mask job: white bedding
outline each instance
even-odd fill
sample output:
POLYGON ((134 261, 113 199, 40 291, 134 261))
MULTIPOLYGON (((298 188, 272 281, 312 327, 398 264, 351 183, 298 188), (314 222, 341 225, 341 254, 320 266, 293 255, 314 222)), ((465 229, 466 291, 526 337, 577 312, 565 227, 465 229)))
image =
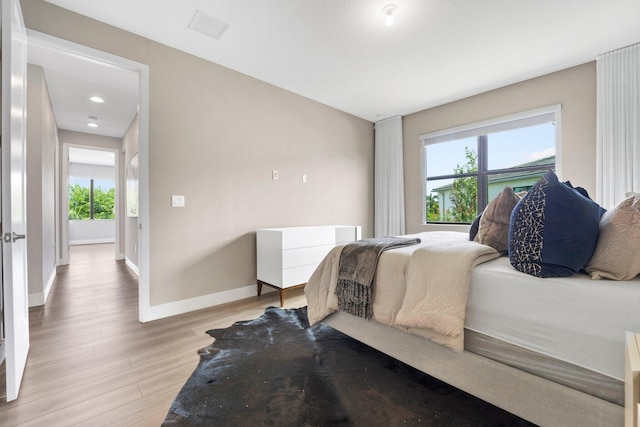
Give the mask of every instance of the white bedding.
MULTIPOLYGON (((476 265, 472 274, 464 322, 464 328, 540 353, 619 380, 624 379, 624 349, 625 331, 640 331, 640 277, 629 281, 593 280, 586 275, 578 274, 565 278, 538 278, 516 271, 509 263, 507 256, 476 265)), ((421 328, 406 328, 396 323, 396 317, 403 307, 408 285, 407 277, 413 254, 422 250, 424 244, 388 251, 382 254, 378 265, 374 301, 374 318, 380 323, 451 346, 451 339, 421 328)), ((311 278, 305 289, 307 297, 310 323, 315 323, 337 310, 337 300, 334 293, 340 247, 336 247, 326 257, 311 278)), ((440 232, 431 234, 428 240, 458 238, 463 234, 440 232)))
MULTIPOLYGON (((467 233, 444 232, 417 233, 406 237, 419 237, 422 241, 415 245, 385 251, 381 254, 377 263, 373 304, 373 317, 376 321, 426 338, 460 351, 464 349, 464 321, 472 271, 475 265, 498 257, 499 253, 493 248, 468 240, 467 233)), ((305 288, 310 324, 314 324, 338 309, 337 299, 335 292, 340 254, 344 246, 338 246, 329 252, 312 275, 305 288)))
POLYGON ((549 278, 541 279, 518 272, 510 266, 507 256, 477 266, 473 274, 465 321, 466 328, 566 361, 620 380, 624 378, 624 331, 640 331, 640 278, 629 281, 591 280, 587 275, 577 274, 567 278, 549 278))

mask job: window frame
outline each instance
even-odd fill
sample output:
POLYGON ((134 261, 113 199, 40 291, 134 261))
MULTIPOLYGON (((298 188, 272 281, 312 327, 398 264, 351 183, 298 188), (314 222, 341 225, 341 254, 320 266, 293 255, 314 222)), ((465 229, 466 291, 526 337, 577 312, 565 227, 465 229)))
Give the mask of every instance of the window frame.
MULTIPOLYGON (((557 175, 561 177, 562 154, 561 103, 478 122, 419 135, 419 139, 421 146, 420 164, 421 176, 421 224, 426 225, 463 225, 469 223, 453 222, 427 222, 426 202, 427 189, 426 153, 428 145, 458 140, 464 138, 475 137, 478 142, 478 172, 458 175, 455 174, 429 177, 442 179, 446 178, 472 176, 477 178, 478 211, 483 210, 488 201, 488 193, 487 184, 489 175, 512 172, 513 168, 488 170, 487 147, 487 138, 478 138, 489 134, 507 130, 512 130, 551 122, 555 123, 555 170, 557 175), (484 144, 484 149, 481 149, 480 144, 484 144)), ((517 168, 517 171, 540 170, 539 166, 517 168)))

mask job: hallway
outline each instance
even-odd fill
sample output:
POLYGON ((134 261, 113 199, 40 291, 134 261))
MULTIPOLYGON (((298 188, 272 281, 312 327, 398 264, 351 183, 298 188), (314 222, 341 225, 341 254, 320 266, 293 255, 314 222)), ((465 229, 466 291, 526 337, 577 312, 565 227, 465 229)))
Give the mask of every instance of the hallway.
MULTIPOLYGON (((120 261, 115 261, 113 244, 71 246, 71 265, 58 267, 56 281, 45 306, 30 309, 31 347, 19 398, 12 403, 0 402, 0 425, 5 426, 65 426, 78 425, 159 426, 174 397, 198 363, 197 349, 212 343, 205 330, 228 326, 235 321, 258 317, 268 305, 278 305, 278 294, 274 292, 208 309, 143 324, 138 322, 137 277, 120 261)), ((287 294, 287 307, 298 307, 307 304, 302 289, 287 294)))

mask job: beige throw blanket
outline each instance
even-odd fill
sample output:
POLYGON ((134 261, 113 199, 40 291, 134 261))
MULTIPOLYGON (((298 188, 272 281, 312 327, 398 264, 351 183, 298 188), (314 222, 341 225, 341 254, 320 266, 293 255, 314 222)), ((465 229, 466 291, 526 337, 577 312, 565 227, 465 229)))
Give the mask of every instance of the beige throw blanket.
MULTIPOLYGON (((418 245, 386 251, 380 256, 376 276, 376 290, 373 307, 375 321, 427 338, 455 349, 462 350, 464 341, 464 319, 468 294, 473 268, 480 263, 496 258, 500 255, 495 249, 475 242, 469 242, 467 233, 453 232, 429 232, 405 237, 418 237, 423 241, 418 245)), ((343 247, 336 247, 328 254, 315 271, 305 288, 310 323, 315 324, 339 308, 335 291, 338 275, 339 258, 343 247)))
POLYGON ((460 242, 453 241, 449 242, 440 242, 415 251, 411 258, 407 275, 407 286, 402 306, 396 317, 396 324, 412 329, 423 329, 436 334, 423 334, 435 341, 459 350, 463 350, 464 340, 464 324, 466 308, 473 270, 477 264, 496 258, 500 255, 494 248, 473 242, 465 241, 460 242))
POLYGON ((382 237, 384 238, 365 239, 350 243, 345 246, 340 254, 337 286, 335 292, 338 298, 339 309, 353 315, 370 320, 373 316, 373 302, 375 275, 379 257, 383 251, 413 245, 420 243, 420 238, 414 238, 382 237))

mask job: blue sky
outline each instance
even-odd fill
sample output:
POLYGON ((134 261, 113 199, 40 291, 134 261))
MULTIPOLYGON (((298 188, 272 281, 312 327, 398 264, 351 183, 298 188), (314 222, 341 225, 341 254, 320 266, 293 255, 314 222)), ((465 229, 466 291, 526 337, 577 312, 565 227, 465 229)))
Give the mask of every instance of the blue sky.
MULTIPOLYGON (((543 158, 555 155, 555 126, 551 123, 489 134, 488 157, 489 169, 507 168, 543 158)), ((456 165, 467 163, 464 153, 465 147, 476 150, 477 144, 477 137, 471 137, 454 141, 431 145, 427 147, 426 167, 428 176, 435 176, 452 174, 456 165)), ((442 180, 435 182, 429 182, 428 191, 432 188, 441 186, 453 180, 442 180)))
MULTIPOLYGON (((489 151, 488 156, 490 169, 510 167, 549 156, 555 155, 555 127, 551 123, 496 133, 489 135, 489 151)), ((476 149, 477 144, 476 137, 472 137, 449 142, 431 145, 427 148, 427 176, 434 176, 452 174, 455 166, 466 162, 464 151, 465 147, 476 149)))

